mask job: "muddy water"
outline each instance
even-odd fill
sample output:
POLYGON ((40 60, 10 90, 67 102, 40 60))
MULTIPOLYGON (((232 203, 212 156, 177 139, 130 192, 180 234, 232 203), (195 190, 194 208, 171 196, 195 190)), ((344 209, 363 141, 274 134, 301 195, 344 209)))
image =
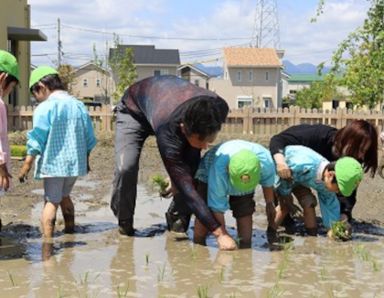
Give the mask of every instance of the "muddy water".
MULTIPOLYGON (((291 242, 273 251, 267 246, 264 232, 266 219, 262 212, 255 213, 253 248, 226 253, 218 251, 214 239, 210 237, 207 247, 194 245, 187 239, 177 239, 165 230, 164 214, 170 201, 160 199, 149 190, 141 186, 138 191, 137 212, 135 219, 136 237, 123 237, 118 234, 115 220, 109 208, 109 189, 96 199, 87 193, 87 189, 95 188, 95 184, 84 179, 77 184, 73 192, 76 210, 77 229, 74 235, 64 235, 61 231, 63 227, 59 216, 58 227, 53 244, 42 244, 37 222, 42 208, 41 202, 31 210, 30 221, 33 225, 9 225, 0 234, 0 297, 281 297, 384 297, 384 232, 382 228, 364 230, 355 234, 353 241, 344 243, 330 241, 322 236, 315 238, 294 236, 291 242)), ((227 220, 230 232, 235 234, 233 218, 228 214, 227 220)), ((264 210, 258 193, 257 210, 264 210)), ((37 188, 35 193, 42 193, 37 188)))

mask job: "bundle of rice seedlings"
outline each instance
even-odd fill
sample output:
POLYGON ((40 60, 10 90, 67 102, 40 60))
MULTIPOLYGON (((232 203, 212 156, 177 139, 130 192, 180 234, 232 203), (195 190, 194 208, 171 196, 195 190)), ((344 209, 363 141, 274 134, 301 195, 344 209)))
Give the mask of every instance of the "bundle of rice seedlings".
POLYGON ((333 223, 331 227, 332 238, 336 240, 346 241, 351 239, 352 236, 349 230, 346 222, 342 221, 337 221, 333 223))
POLYGON ((22 158, 26 156, 27 154, 27 147, 24 145, 10 145, 11 156, 13 157, 17 157, 22 158))

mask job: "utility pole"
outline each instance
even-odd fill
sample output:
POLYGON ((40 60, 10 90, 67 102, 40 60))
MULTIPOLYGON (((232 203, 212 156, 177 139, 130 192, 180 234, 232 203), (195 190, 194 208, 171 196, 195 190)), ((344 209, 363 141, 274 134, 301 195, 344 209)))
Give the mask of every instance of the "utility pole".
POLYGON ((61 29, 60 22, 60 18, 58 18, 57 21, 57 29, 58 39, 57 43, 58 49, 57 59, 58 69, 61 65, 61 61, 62 49, 62 43, 60 37, 61 29))
POLYGON ((280 49, 280 43, 279 26, 277 6, 277 0, 257 0, 255 13, 254 26, 252 34, 251 46, 261 48, 271 47, 276 49, 280 49))

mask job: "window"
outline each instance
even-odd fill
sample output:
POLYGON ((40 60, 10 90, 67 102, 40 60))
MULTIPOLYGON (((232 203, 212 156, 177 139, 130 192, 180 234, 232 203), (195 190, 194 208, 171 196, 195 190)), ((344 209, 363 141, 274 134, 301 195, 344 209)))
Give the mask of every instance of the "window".
POLYGON ((289 94, 296 94, 297 92, 297 90, 289 90, 289 94))
POLYGON ((337 100, 332 100, 332 109, 337 109, 339 106, 339 101, 337 100))
POLYGON ((161 74, 160 70, 154 70, 154 76, 160 76, 161 74))
POLYGON ((96 86, 99 87, 100 87, 101 83, 100 79, 96 79, 96 86))
POLYGON ((161 75, 168 75, 169 73, 168 69, 161 69, 160 72, 161 75))
POLYGON ((88 80, 87 79, 83 79, 83 87, 88 87, 88 80))
POLYGON ((253 104, 253 98, 250 96, 238 96, 237 99, 237 108, 251 107, 253 104))
POLYGON ((199 86, 199 80, 197 78, 194 82, 195 85, 198 86, 199 86))
POLYGON ((248 79, 251 83, 253 80, 253 70, 251 70, 252 71, 249 71, 248 75, 248 79))
POLYGON ((270 80, 269 79, 269 74, 270 73, 266 72, 266 81, 270 80))
POLYGON ((239 71, 237 73, 237 81, 240 82, 241 82, 242 78, 242 73, 243 72, 239 71))
POLYGON ((272 108, 272 98, 268 97, 263 97, 264 107, 267 108, 272 108))

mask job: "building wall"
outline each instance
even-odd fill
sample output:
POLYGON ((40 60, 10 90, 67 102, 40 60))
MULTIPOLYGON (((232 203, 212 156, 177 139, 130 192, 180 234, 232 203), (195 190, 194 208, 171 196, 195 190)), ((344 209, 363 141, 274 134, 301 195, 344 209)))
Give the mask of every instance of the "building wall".
POLYGON ((79 70, 76 72, 73 84, 71 86, 72 90, 72 94, 80 99, 89 98, 95 99, 95 97, 102 97, 106 95, 111 98, 112 94, 115 90, 115 86, 113 81, 109 75, 99 69, 95 67, 90 66, 79 70), (100 84, 101 85, 97 86, 97 81, 99 80, 100 84), (85 85, 85 80, 87 84, 85 85))
POLYGON ((226 99, 231 109, 239 108, 239 101, 248 101, 249 106, 264 108, 264 107, 273 108, 281 107, 281 92, 278 88, 282 88, 280 81, 281 72, 280 68, 228 68, 224 66, 224 79, 210 79, 209 89, 216 92, 225 99, 226 99))
POLYGON ((231 81, 222 79, 212 78, 214 79, 210 79, 209 86, 209 90, 213 91, 215 92, 226 100, 231 110, 239 108, 238 101, 247 98, 251 98, 252 102, 250 106, 263 108, 265 105, 263 98, 271 98, 271 108, 276 108, 277 103, 276 99, 277 95, 277 90, 276 86, 232 86, 231 81))
MULTIPOLYGON (((27 0, 1 0, 0 17, 0 48, 4 50, 10 51, 10 43, 8 40, 7 27, 19 27, 30 28, 30 8, 27 4, 27 0)), ((30 96, 28 88, 28 84, 30 69, 30 43, 26 41, 15 41, 12 43, 14 47, 12 54, 14 54, 18 61, 20 70, 20 83, 16 88, 16 100, 15 104, 20 105, 28 105, 30 101, 30 96)))
POLYGON ((136 81, 138 81, 149 77, 154 76, 155 72, 156 71, 160 72, 161 75, 167 75, 165 74, 173 75, 177 75, 177 69, 178 65, 171 66, 169 65, 135 65, 136 67, 136 71, 138 76, 136 81))
POLYGON ((185 70, 180 73, 181 78, 182 78, 190 82, 191 83, 196 85, 202 88, 208 89, 208 83, 209 79, 205 76, 204 76, 199 72, 195 71, 194 69, 188 68, 188 70, 185 70))

